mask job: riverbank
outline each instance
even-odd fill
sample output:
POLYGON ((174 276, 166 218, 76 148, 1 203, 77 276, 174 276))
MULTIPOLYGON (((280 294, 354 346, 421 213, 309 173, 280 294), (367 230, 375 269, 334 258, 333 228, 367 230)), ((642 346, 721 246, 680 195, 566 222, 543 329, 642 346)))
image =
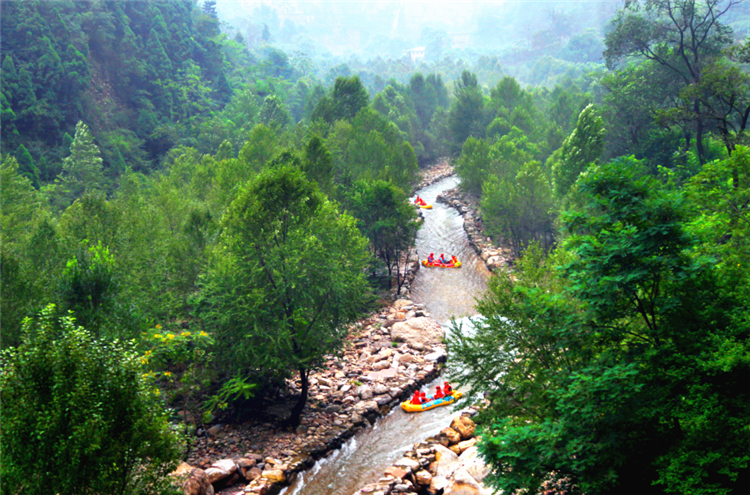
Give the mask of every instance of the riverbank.
POLYGON ((489 472, 479 454, 477 447, 476 426, 471 418, 477 413, 477 409, 472 407, 452 420, 450 426, 445 428, 437 435, 416 444, 391 466, 385 470, 383 476, 377 482, 369 484, 360 489, 356 494, 389 495, 395 493, 407 495, 416 495, 420 493, 451 495, 488 495, 493 492, 481 483, 489 472))
MULTIPOLYGON (((286 390, 280 391, 281 399, 268 413, 276 419, 248 421, 242 424, 212 426, 197 440, 188 457, 175 474, 185 477, 184 493, 189 495, 234 494, 245 493, 274 494, 289 483, 297 474, 313 465, 316 460, 339 448, 345 441, 411 396, 413 391, 432 381, 439 373, 440 365, 446 358, 442 329, 438 323, 430 318, 424 307, 406 299, 399 299, 352 326, 343 352, 337 357, 329 357, 324 370, 311 375, 308 405, 303 412, 300 426, 293 432, 278 427, 300 390, 299 381, 288 380, 286 390)), ((429 185, 453 174, 452 168, 446 160, 422 171, 422 184, 429 185)), ((419 268, 418 259, 405 264, 406 294, 419 268)))
POLYGON ((486 264, 488 269, 493 271, 510 269, 513 265, 513 258, 509 248, 496 246, 484 231, 482 218, 479 212, 479 203, 477 198, 461 191, 457 187, 444 192, 437 197, 437 201, 454 208, 464 218, 464 228, 470 244, 486 264))

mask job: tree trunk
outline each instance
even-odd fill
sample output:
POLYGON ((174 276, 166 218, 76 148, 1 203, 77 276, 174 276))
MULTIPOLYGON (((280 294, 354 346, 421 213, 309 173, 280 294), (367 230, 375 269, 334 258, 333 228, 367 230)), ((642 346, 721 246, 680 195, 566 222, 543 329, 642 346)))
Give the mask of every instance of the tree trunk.
MULTIPOLYGON (((702 166, 705 162, 705 151, 703 145, 703 134, 704 130, 703 121, 699 116, 696 123, 696 143, 697 151, 699 162, 702 166)), ((699 101, 695 101, 694 106, 695 113, 698 117, 700 114, 700 105, 699 101)))
POLYGON ((301 414, 303 410, 307 400, 309 384, 308 381, 308 376, 309 370, 300 366, 299 371, 302 384, 302 388, 300 396, 297 403, 295 405, 292 410, 289 419, 285 422, 293 428, 296 428, 300 423, 301 414))

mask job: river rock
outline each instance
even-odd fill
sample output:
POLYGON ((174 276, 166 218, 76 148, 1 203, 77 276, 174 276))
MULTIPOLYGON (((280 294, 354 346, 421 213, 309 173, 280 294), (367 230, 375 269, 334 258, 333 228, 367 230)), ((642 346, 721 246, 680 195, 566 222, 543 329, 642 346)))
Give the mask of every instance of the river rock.
POLYGON ((391 340, 397 342, 406 342, 411 346, 416 343, 424 345, 431 345, 440 344, 443 336, 443 332, 438 323, 429 318, 423 317, 416 317, 404 322, 393 325, 390 332, 391 340))
POLYGON ((263 471, 261 477, 273 483, 283 483, 287 480, 283 471, 279 469, 273 469, 269 470, 263 471))
POLYGON ((441 349, 441 350, 425 355, 424 358, 426 361, 435 362, 445 362, 447 359, 447 355, 445 350, 441 349))
POLYGON ((482 486, 464 469, 458 469, 454 475, 453 479, 449 486, 444 490, 444 495, 480 495, 483 493, 482 486))
POLYGON ((491 256, 486 262, 488 270, 489 269, 494 271, 503 266, 503 262, 504 262, 503 258, 499 256, 491 256))
POLYGON ((408 471, 396 466, 391 466, 384 471, 384 475, 389 475, 395 478, 403 479, 408 473, 408 471))
POLYGON ((416 473, 416 480, 419 485, 428 486, 430 485, 433 477, 427 470, 421 470, 416 473))
POLYGON ((450 445, 455 445, 461 441, 461 435, 454 429, 449 427, 444 429, 439 432, 448 439, 450 445))
POLYGON ((442 492, 449 484, 449 480, 442 476, 434 476, 432 479, 428 489, 429 493, 434 494, 442 492))
POLYGON ((211 426, 207 431, 207 433, 212 437, 219 437, 223 436, 224 432, 224 425, 222 424, 218 424, 211 426))
POLYGON ((383 384, 378 383, 373 386, 373 393, 376 395, 381 395, 385 394, 389 392, 389 388, 383 384))
POLYGON ((409 458, 405 457, 394 463, 394 466, 404 468, 410 471, 416 471, 420 469, 420 463, 416 460, 409 458))
POLYGON ((373 396, 373 392, 372 388, 366 385, 361 385, 357 390, 358 396, 359 394, 360 399, 364 400, 368 400, 372 398, 373 396))
POLYGON ((372 365, 372 369, 377 371, 379 370, 383 370, 389 368, 390 368, 390 364, 387 360, 383 360, 375 363, 372 365))
POLYGON ((436 461, 435 472, 436 476, 441 476, 447 479, 458 469, 459 465, 458 456, 447 448, 437 444, 434 447, 436 454, 436 461))
POLYGON ((235 463, 232 459, 223 459, 213 463, 205 472, 212 484, 224 479, 228 477, 236 471, 237 467, 235 463))
POLYGON ((462 453, 459 459, 461 466, 477 481, 481 483, 490 471, 479 454, 478 450, 476 446, 472 446, 462 453))
POLYGON ((414 304, 411 300, 405 299, 398 299, 393 303, 392 307, 397 311, 405 308, 414 306, 414 304))
POLYGON ((382 406, 386 405, 392 401, 393 400, 391 396, 387 394, 383 395, 380 395, 376 397, 375 397, 374 401, 376 402, 378 406, 382 406))
POLYGON ((471 439, 459 442, 456 446, 457 446, 460 452, 460 454, 459 455, 466 451, 467 449, 473 446, 477 443, 477 439, 475 438, 471 438, 471 439))
POLYGON ((214 489, 205 472, 201 469, 197 468, 193 468, 183 486, 183 491, 184 495, 214 495, 214 489))
POLYGON ((364 415, 369 412, 378 410, 378 405, 375 401, 369 400, 367 401, 363 401, 358 403, 354 405, 355 411, 357 414, 364 415))
POLYGON ((469 417, 465 416, 459 416, 454 418, 452 422, 450 427, 459 433, 461 437, 461 440, 466 440, 473 437, 475 430, 476 426, 474 422, 469 417))

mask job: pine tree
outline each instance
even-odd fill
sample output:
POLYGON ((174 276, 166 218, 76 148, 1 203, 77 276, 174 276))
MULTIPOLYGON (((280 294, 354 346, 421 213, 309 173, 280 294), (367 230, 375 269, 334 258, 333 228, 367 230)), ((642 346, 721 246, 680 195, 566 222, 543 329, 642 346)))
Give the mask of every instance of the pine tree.
POLYGON ((71 154, 63 162, 63 170, 59 177, 62 192, 68 204, 87 191, 99 189, 104 186, 104 178, 100 151, 94 142, 93 138, 87 125, 80 121, 76 126, 76 133, 70 148, 71 154))
POLYGON ((31 180, 32 184, 38 188, 40 184, 38 170, 31 155, 27 149, 23 144, 20 144, 16 152, 15 156, 19 165, 18 170, 19 174, 31 180))
POLYGON ((218 19, 218 15, 216 11, 216 0, 205 0, 202 7, 203 13, 215 19, 218 19))

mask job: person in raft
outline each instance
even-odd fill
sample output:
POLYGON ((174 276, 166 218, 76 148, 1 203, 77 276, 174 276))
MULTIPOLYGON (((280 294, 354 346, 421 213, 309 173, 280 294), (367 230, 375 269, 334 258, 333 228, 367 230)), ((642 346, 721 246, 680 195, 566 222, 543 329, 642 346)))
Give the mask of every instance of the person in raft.
POLYGON ((410 401, 411 404, 418 405, 421 403, 420 398, 420 393, 417 389, 417 391, 415 391, 413 396, 410 401))
POLYGON ((451 259, 450 263, 455 264, 458 262, 458 261, 455 255, 454 254, 451 258, 451 259))
POLYGON ((439 262, 443 264, 449 264, 449 262, 444 258, 444 254, 442 252, 440 256, 439 262))
POLYGON ((444 381, 444 394, 447 396, 452 394, 453 392, 452 387, 448 384, 450 383, 446 381, 445 383, 444 381))
POLYGON ((444 395, 439 385, 436 388, 436 392, 433 398, 434 399, 444 398, 444 395))
POLYGON ((430 254, 427 259, 428 263, 434 263, 434 253, 430 253, 430 254))
POLYGON ((425 403, 429 402, 426 397, 425 391, 420 393, 420 398, 421 404, 425 404, 425 403))

